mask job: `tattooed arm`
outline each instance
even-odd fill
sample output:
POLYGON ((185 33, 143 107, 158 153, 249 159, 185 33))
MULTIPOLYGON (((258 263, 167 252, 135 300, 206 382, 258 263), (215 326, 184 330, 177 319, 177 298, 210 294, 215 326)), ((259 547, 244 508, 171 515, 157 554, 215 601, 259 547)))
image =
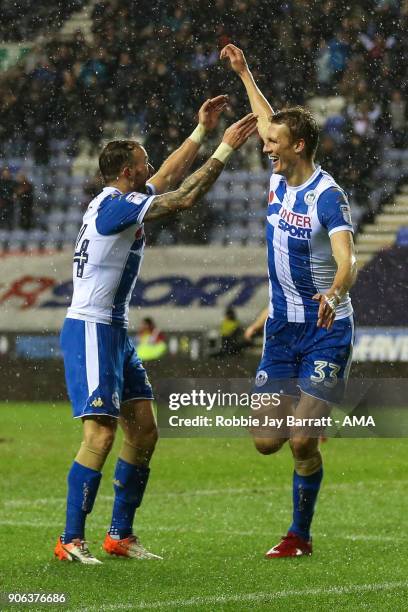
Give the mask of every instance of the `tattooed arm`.
POLYGON ((154 220, 166 216, 171 215, 178 211, 190 208, 198 200, 207 192, 216 180, 224 168, 226 161, 233 150, 239 149, 256 130, 256 125, 257 117, 251 113, 236 123, 232 125, 226 130, 221 144, 211 158, 199 169, 190 176, 186 178, 178 189, 174 191, 165 193, 154 198, 144 218, 145 221, 154 220))
POLYGON ((147 181, 155 186, 156 193, 160 194, 176 187, 186 175, 189 169, 196 157, 205 134, 212 131, 218 124, 219 116, 226 107, 227 103, 227 96, 222 95, 215 98, 207 100, 201 107, 198 113, 199 121, 199 125, 180 147, 173 152, 163 163, 159 170, 147 181))
POLYGON ((215 158, 210 158, 202 167, 186 179, 184 181, 179 189, 155 197, 149 209, 144 218, 145 221, 157 219, 181 210, 190 208, 194 203, 198 199, 207 192, 218 177, 224 168, 224 164, 215 158))

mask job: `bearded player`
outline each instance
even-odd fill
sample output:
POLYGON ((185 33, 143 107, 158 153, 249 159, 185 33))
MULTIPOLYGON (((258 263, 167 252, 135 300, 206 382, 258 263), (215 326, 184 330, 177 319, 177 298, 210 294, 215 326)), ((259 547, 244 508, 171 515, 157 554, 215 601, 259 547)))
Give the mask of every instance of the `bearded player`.
MULTIPOLYGON (((221 59, 225 59, 241 79, 248 95, 252 110, 258 117, 258 131, 264 143, 263 151, 270 157, 272 168, 267 216, 267 240, 270 301, 267 318, 263 312, 247 332, 249 338, 265 320, 264 349, 255 380, 257 392, 281 393, 280 413, 301 419, 321 419, 329 414, 329 405, 342 399, 351 361, 354 332, 352 308, 348 292, 357 277, 349 203, 343 191, 331 176, 314 163, 314 158, 318 143, 318 128, 311 114, 302 107, 289 108, 275 113, 255 83, 242 51, 230 43, 221 52, 221 59)), ((260 453, 267 455, 277 452, 288 440, 294 459, 293 488, 293 521, 285 537, 265 554, 269 558, 291 557, 313 554, 310 529, 323 472, 318 436, 323 432, 317 428, 292 427, 279 437, 276 431, 253 431, 255 446, 260 453)))
POLYGON ((195 158, 206 131, 213 128, 226 104, 226 96, 220 96, 204 103, 199 113, 199 124, 192 134, 163 164, 157 173, 151 176, 151 169, 145 149, 135 141, 112 141, 104 148, 99 159, 99 166, 107 187, 88 205, 75 247, 73 271, 74 293, 61 334, 66 380, 74 417, 83 420, 83 440, 68 475, 68 491, 65 529, 55 548, 55 556, 61 560, 76 561, 86 564, 102 563, 91 554, 85 540, 85 521, 93 507, 102 475, 102 469, 113 443, 118 423, 123 431, 123 440, 114 474, 114 499, 111 525, 103 543, 105 553, 122 557, 155 559, 160 558, 144 548, 133 531, 134 515, 142 500, 149 476, 149 464, 157 439, 157 430, 152 407, 153 392, 145 371, 127 334, 129 303, 141 265, 145 243, 144 223, 160 218, 169 217, 191 206, 208 191, 219 175, 233 150, 239 148, 256 129, 256 117, 251 114, 226 129, 222 142, 210 159, 174 191, 167 191, 179 182, 195 158))

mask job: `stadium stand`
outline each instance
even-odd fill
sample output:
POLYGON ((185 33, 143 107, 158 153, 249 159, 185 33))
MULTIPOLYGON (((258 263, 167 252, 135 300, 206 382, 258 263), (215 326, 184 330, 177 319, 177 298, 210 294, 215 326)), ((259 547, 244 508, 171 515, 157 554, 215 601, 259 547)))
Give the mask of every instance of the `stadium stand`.
POLYGON ((46 3, 38 3, 37 0, 2 0, 0 7, 0 36, 2 43, 7 42, 14 42, 31 40, 37 35, 46 30, 56 30, 60 28, 64 21, 68 19, 72 13, 79 10, 85 3, 83 0, 69 0, 68 2, 46 3))
MULTIPOLYGON (((355 222, 361 231, 357 241, 362 264, 380 248, 393 242, 407 210, 403 184, 408 175, 408 156, 406 146, 407 107, 403 95, 406 89, 408 47, 405 33, 408 20, 408 2, 365 0, 357 5, 328 0, 311 3, 302 0, 277 6, 254 0, 234 0, 198 1, 182 8, 171 3, 139 1, 69 2, 38 16, 33 2, 26 1, 24 14, 11 37, 30 49, 16 64, 0 75, 0 96, 3 121, 0 131, 2 150, 1 169, 9 168, 14 182, 24 174, 33 186, 32 212, 27 226, 17 192, 0 210, 0 243, 5 251, 35 248, 60 248, 71 245, 79 227, 84 206, 97 186, 97 153, 101 142, 114 137, 133 136, 144 142, 155 166, 188 134, 195 120, 194 114, 205 97, 222 92, 230 93, 231 109, 224 120, 227 124, 247 110, 247 102, 239 83, 218 61, 218 50, 229 41, 238 42, 245 50, 265 94, 276 107, 294 103, 307 104, 317 117, 322 133, 318 160, 349 192, 355 222)), ((263 240, 262 220, 268 172, 260 148, 254 140, 208 195, 210 213, 195 214, 194 222, 178 221, 165 229, 157 225, 152 234, 152 241, 166 244, 208 241, 226 245, 231 243, 256 244, 263 240)), ((0 194, 6 189, 0 179, 0 194)), ((3 1, 3 12, 11 4, 3 1)))
MULTIPOLYGON (((393 197, 391 201, 383 206, 380 213, 375 216, 372 222, 363 225, 357 239, 358 258, 361 265, 372 259, 373 255, 382 249, 390 246, 396 242, 399 244, 401 239, 400 236, 404 236, 408 228, 408 184, 402 184, 398 193, 393 197)), ((397 182, 403 177, 408 177, 408 168, 406 164, 407 155, 404 155, 405 167, 400 170, 397 178, 397 182)), ((390 182, 388 189, 392 189, 392 173, 387 175, 384 172, 383 179, 390 182)), ((387 190, 387 185, 379 189, 380 194, 387 190)))
POLYGON ((351 292, 356 318, 360 326, 379 327, 403 327, 408 325, 408 311, 406 307, 408 296, 408 285, 406 281, 406 264, 408 253, 408 246, 397 244, 384 249, 381 253, 377 253, 359 274, 358 282, 351 292))

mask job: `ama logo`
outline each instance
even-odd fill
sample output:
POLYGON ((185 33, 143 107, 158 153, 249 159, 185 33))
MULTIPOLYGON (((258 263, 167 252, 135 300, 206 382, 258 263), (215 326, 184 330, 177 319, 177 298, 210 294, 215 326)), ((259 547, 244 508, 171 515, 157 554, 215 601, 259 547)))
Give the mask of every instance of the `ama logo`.
POLYGON ((289 233, 291 237, 302 239, 310 239, 312 231, 311 224, 311 217, 306 215, 295 213, 281 206, 279 213, 280 217, 278 227, 283 231, 289 233))

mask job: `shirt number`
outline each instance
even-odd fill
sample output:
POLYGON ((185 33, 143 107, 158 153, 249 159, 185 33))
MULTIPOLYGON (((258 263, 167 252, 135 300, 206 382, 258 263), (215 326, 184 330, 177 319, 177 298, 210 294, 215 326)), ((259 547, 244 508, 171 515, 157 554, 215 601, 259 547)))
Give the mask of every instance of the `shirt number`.
POLYGON ((80 248, 78 249, 79 242, 84 234, 88 224, 82 225, 82 227, 78 235, 75 247, 75 251, 73 261, 77 263, 77 267, 76 276, 82 279, 85 265, 88 261, 89 255, 87 251, 89 244, 89 239, 84 239, 81 244, 80 248))
POLYGON ((315 367, 314 373, 310 377, 313 382, 318 383, 323 383, 325 387, 331 388, 335 387, 338 381, 337 375, 340 369, 340 366, 336 364, 321 360, 317 360, 313 362, 315 367), (329 369, 328 376, 327 378, 326 371, 327 366, 329 369))

